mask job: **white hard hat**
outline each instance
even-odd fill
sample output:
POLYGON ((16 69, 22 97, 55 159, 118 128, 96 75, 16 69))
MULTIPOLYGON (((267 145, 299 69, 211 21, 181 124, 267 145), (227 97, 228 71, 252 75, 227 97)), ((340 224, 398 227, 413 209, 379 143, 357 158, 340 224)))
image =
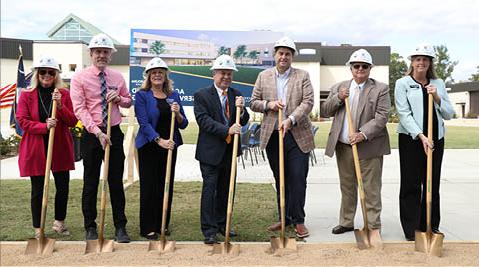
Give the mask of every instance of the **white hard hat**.
POLYGON ((210 68, 211 70, 226 69, 231 70, 238 71, 235 65, 235 63, 231 56, 227 55, 222 55, 218 57, 217 57, 213 64, 214 65, 210 68))
POLYGON ((92 37, 92 39, 91 39, 88 47, 89 49, 96 48, 107 48, 112 49, 113 53, 117 51, 114 46, 113 42, 110 37, 109 37, 105 34, 101 33, 92 37))
POLYGON ((432 58, 433 60, 435 57, 435 51, 434 47, 428 44, 419 44, 415 49, 408 57, 408 58, 410 61, 413 56, 427 56, 432 58))
POLYGON ((147 64, 144 71, 143 75, 146 77, 147 72, 150 70, 158 68, 162 68, 168 70, 168 66, 160 57, 156 57, 152 59, 147 63, 147 64))
POLYGON ((57 71, 61 72, 59 65, 55 59, 53 57, 49 56, 41 56, 38 60, 34 62, 32 69, 45 68, 49 68, 59 70, 57 71))
POLYGON ((292 49, 294 52, 295 53, 297 52, 295 44, 293 40, 286 36, 285 36, 275 42, 274 46, 275 50, 277 47, 286 47, 292 49))
POLYGON ((364 49, 361 49, 354 51, 351 55, 346 65, 351 65, 352 62, 362 62, 367 63, 371 65, 373 65, 372 57, 370 53, 366 50, 364 49))

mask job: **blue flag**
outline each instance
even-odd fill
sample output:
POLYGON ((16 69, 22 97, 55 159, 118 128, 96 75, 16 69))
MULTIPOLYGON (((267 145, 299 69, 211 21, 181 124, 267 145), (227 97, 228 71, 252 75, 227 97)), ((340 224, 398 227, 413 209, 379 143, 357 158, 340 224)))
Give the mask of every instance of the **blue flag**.
POLYGON ((16 91, 15 95, 15 99, 11 109, 10 119, 10 123, 11 127, 16 129, 15 130, 16 134, 20 136, 20 138, 23 134, 23 130, 20 127, 16 119, 16 112, 19 96, 20 98, 21 91, 29 85, 32 76, 32 72, 25 76, 23 60, 23 56, 20 47, 20 54, 18 63, 17 78, 16 91))

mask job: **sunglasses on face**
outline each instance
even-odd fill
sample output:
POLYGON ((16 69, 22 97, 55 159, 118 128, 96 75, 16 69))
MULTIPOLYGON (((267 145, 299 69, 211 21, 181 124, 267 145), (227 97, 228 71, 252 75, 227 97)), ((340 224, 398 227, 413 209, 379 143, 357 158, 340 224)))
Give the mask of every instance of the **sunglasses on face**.
POLYGON ((365 70, 369 69, 370 65, 368 64, 356 64, 352 65, 353 68, 357 70, 361 68, 360 67, 365 70))
POLYGON ((41 75, 46 75, 47 73, 51 76, 55 76, 56 75, 56 71, 55 70, 51 70, 41 69, 37 72, 41 75))

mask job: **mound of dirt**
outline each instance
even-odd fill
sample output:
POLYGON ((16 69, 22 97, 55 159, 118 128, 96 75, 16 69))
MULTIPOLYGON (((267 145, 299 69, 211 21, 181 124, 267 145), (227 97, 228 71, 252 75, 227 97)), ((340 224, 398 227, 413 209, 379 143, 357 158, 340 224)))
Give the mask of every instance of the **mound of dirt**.
POLYGON ((429 256, 425 254, 414 251, 414 242, 385 243, 383 250, 358 250, 355 243, 327 244, 298 244, 298 252, 289 252, 281 256, 275 256, 269 252, 270 245, 266 243, 235 243, 240 245, 240 254, 236 257, 230 257, 222 255, 211 255, 212 247, 197 243, 177 243, 175 253, 160 254, 156 251, 148 252, 148 242, 136 242, 129 244, 116 244, 114 253, 92 254, 84 255, 85 244, 81 242, 56 242, 54 252, 51 256, 24 255, 26 242, 1 242, 1 266, 10 265, 129 265, 156 265, 179 266, 217 265, 240 266, 276 265, 289 266, 334 265, 364 265, 368 266, 377 265, 424 265, 437 266, 452 265, 456 266, 475 265, 479 264, 479 242, 466 243, 446 242, 443 249, 443 254, 441 258, 429 256))

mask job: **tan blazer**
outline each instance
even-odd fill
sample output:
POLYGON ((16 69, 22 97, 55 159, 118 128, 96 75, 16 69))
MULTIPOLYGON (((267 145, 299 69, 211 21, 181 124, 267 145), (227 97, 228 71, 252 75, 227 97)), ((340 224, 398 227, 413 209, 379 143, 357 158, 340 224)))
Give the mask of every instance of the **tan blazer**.
MULTIPOLYGON (((285 112, 286 117, 291 115, 295 117, 296 124, 292 127, 290 131, 296 142, 303 153, 307 153, 314 149, 314 143, 309 115, 314 104, 314 94, 308 72, 300 69, 291 68, 290 77, 287 84, 288 88, 286 102, 287 104, 285 112)), ((277 93, 275 68, 271 68, 263 71, 258 75, 252 95, 250 106, 251 110, 264 113, 261 127, 260 144, 261 149, 265 148, 273 131, 278 118, 278 113, 273 111, 264 112, 264 102, 278 100, 277 93)))
MULTIPOLYGON (((390 154, 390 147, 389 138, 386 126, 388 119, 388 114, 391 106, 390 101, 389 89, 387 85, 370 78, 366 82, 364 88, 361 92, 359 100, 356 119, 355 125, 358 125, 359 131, 363 132, 368 139, 358 144, 358 153, 360 159, 369 159, 383 155, 390 154)), ((345 111, 344 102, 339 100, 338 96, 338 92, 341 87, 349 88, 352 80, 348 80, 333 85, 327 99, 322 105, 320 111, 322 117, 334 117, 325 151, 325 155, 332 157, 342 128, 346 113, 345 111)))

